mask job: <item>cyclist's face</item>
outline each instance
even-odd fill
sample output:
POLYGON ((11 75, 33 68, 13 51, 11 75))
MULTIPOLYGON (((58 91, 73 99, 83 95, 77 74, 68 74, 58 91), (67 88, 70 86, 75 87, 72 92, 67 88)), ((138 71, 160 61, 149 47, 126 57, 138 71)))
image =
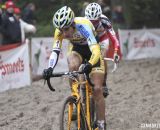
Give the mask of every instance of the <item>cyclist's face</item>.
POLYGON ((14 8, 11 7, 6 10, 10 13, 14 13, 14 8))
POLYGON ((99 23, 99 19, 95 20, 91 20, 92 24, 94 25, 98 25, 99 23))
POLYGON ((62 28, 61 30, 63 34, 64 38, 72 38, 74 32, 74 28, 71 26, 67 28, 62 28))

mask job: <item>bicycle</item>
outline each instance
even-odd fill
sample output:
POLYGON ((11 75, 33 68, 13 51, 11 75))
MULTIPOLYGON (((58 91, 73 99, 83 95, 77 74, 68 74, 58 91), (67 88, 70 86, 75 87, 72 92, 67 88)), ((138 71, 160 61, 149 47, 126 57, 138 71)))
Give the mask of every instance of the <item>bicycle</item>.
MULTIPOLYGON (((74 123, 72 120, 72 116, 74 107, 76 107, 77 116, 76 123, 77 121, 77 126, 76 130, 98 130, 98 129, 95 122, 96 122, 96 117, 95 110, 96 112, 94 101, 92 95, 92 93, 94 89, 94 85, 90 80, 89 75, 85 75, 83 72, 79 71, 75 71, 71 72, 67 72, 55 73, 51 75, 47 80, 46 78, 48 86, 51 91, 55 91, 55 89, 51 86, 50 79, 52 77, 58 77, 67 76, 73 80, 73 82, 71 86, 71 96, 67 97, 64 102, 60 113, 60 130, 73 130, 74 123), (84 84, 85 86, 85 96, 86 100, 85 101, 85 105, 83 105, 81 98, 82 97, 80 91, 81 84, 84 84), (83 81, 79 81, 78 78, 82 73, 86 79, 83 81), (65 119, 65 116, 67 116, 67 119, 65 119), (85 106, 85 110, 84 108, 85 106)), ((106 59, 104 60, 109 60, 114 61, 111 59, 106 59)), ((115 70, 116 65, 114 65, 114 72, 115 70)))

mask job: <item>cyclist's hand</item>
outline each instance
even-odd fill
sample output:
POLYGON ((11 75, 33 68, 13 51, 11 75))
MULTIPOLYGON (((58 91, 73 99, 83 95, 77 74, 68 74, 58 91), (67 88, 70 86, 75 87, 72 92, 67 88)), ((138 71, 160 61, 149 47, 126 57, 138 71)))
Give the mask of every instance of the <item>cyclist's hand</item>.
POLYGON ((92 63, 91 65, 88 61, 87 63, 83 65, 82 70, 82 72, 86 73, 84 74, 89 74, 92 70, 92 63))
POLYGON ((44 69, 43 73, 43 77, 44 79, 48 79, 52 74, 53 70, 53 68, 49 67, 48 69, 44 69))
POLYGON ((116 53, 114 53, 114 62, 117 63, 119 62, 120 58, 120 56, 116 53))

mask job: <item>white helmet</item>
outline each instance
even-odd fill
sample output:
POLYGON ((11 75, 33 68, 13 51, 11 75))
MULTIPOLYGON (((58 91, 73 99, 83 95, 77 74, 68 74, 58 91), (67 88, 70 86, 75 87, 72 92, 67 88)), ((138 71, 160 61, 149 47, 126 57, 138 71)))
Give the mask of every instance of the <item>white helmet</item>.
POLYGON ((53 21, 54 26, 59 29, 64 27, 68 27, 73 23, 74 17, 74 13, 71 9, 70 7, 65 6, 61 8, 54 14, 53 21))
POLYGON ((101 6, 99 4, 95 3, 91 3, 86 7, 85 11, 85 15, 87 19, 92 20, 96 20, 101 16, 102 12, 101 6))

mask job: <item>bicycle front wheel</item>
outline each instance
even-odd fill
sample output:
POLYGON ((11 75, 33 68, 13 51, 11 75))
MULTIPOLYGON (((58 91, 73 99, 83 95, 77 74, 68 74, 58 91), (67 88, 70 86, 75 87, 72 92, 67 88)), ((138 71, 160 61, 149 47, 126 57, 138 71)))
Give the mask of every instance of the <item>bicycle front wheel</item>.
MULTIPOLYGON (((76 98, 72 96, 69 96, 65 101, 62 108, 60 115, 60 130, 78 130, 77 125, 78 123, 76 118, 73 122, 72 118, 72 115, 74 110, 72 109, 76 109, 77 106, 76 102, 76 98)), ((86 123, 85 117, 82 111, 80 113, 80 126, 81 126, 80 130, 88 130, 86 123)))

